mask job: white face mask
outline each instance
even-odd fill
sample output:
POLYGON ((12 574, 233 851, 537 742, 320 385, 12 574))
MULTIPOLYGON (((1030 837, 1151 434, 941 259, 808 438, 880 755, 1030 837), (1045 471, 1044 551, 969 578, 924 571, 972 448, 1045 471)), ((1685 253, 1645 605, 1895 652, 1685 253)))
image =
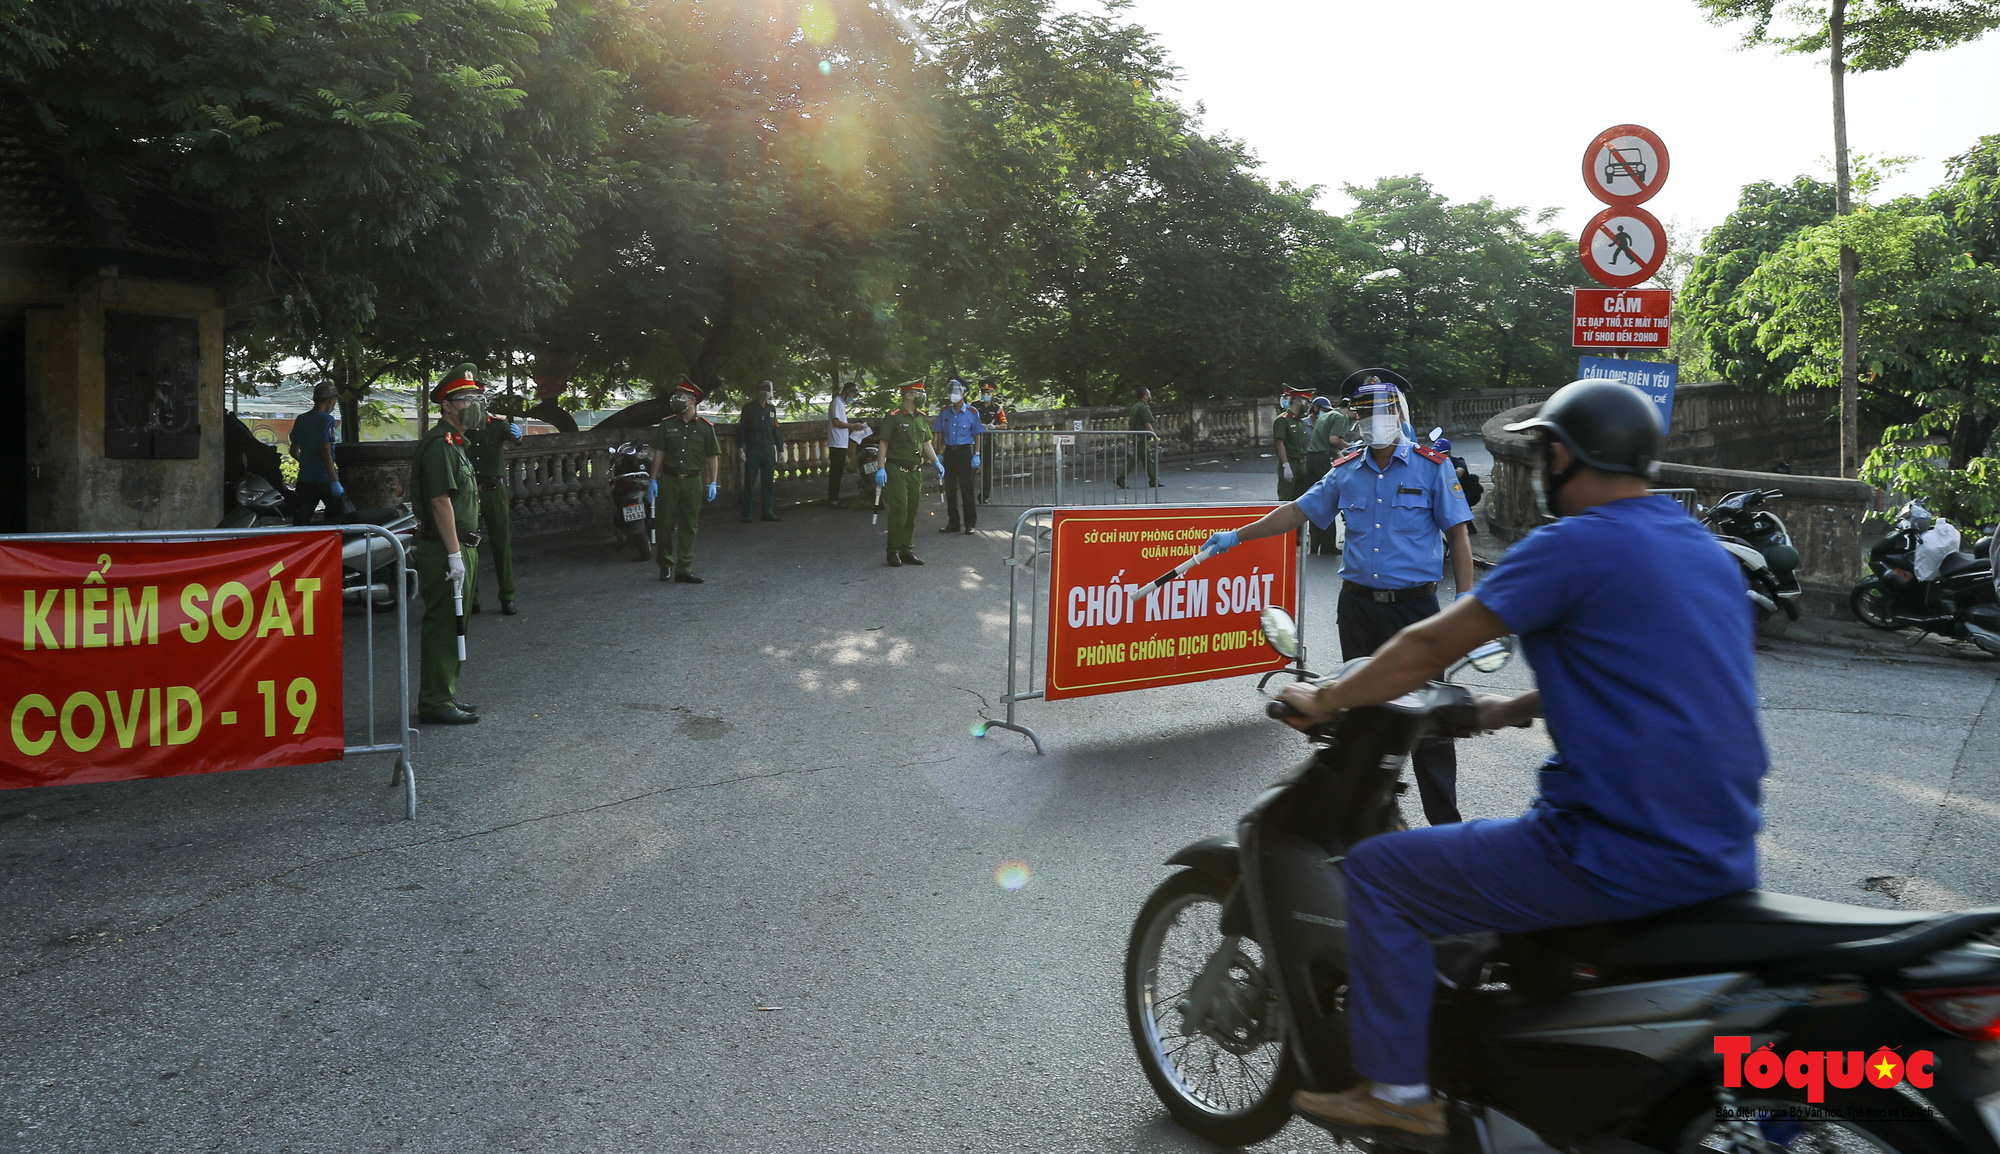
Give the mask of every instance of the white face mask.
POLYGON ((950 390, 949 396, 951 403, 956 404, 962 402, 964 398, 963 390, 956 388, 950 390))
POLYGON ((1394 445, 1401 437, 1402 429, 1399 415, 1393 407, 1383 407, 1372 412, 1365 418, 1365 435, 1369 444, 1373 446, 1385 446, 1394 445))

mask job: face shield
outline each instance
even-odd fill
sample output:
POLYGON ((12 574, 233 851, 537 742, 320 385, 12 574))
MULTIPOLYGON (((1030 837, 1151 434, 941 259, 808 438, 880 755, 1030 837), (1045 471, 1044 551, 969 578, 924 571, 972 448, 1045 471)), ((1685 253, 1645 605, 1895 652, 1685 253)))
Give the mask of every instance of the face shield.
POLYGON ((1409 418, 1407 399, 1395 386, 1373 382, 1362 387, 1355 395, 1354 406, 1364 438, 1371 447, 1392 446, 1404 437, 1409 418))
POLYGON ((686 392, 676 391, 667 398, 666 405, 669 416, 679 416, 685 412, 688 407, 690 398, 686 392))

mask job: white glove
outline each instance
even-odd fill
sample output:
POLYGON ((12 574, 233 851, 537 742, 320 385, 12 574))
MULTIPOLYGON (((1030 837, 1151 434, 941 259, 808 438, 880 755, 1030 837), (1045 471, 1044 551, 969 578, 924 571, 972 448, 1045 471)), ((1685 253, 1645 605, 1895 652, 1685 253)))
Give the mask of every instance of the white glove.
POLYGON ((465 565, 461 552, 452 552, 446 557, 447 573, 447 580, 456 585, 462 585, 465 579, 465 565))
POLYGON ((1283 479, 1288 483, 1292 482, 1294 478, 1292 465, 1288 462, 1281 465, 1283 479))

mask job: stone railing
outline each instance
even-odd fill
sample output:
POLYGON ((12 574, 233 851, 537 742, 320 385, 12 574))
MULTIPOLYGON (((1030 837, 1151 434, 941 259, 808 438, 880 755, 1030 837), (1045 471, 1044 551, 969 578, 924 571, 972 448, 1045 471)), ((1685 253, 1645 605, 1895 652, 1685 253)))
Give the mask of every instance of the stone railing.
MULTIPOLYGON (((1803 610, 1812 616, 1847 616, 1846 599, 1853 584, 1865 575, 1864 553, 1877 532, 1864 523, 1880 511, 1881 495, 1865 482, 1798 474, 1781 474, 1668 461, 1661 463, 1657 483, 1660 487, 1694 489, 1700 502, 1710 505, 1730 492, 1756 488, 1780 490, 1785 496, 1769 506, 1784 522, 1803 560, 1798 574, 1805 591, 1803 610)), ((1723 385, 1699 385, 1677 391, 1674 434, 1668 440, 1664 455, 1674 455, 1692 441, 1694 455, 1718 459, 1756 459, 1773 438, 1781 440, 1820 418, 1813 406, 1827 403, 1821 396, 1743 394, 1723 385), (1686 411, 1691 428, 1682 429, 1682 394, 1690 393, 1694 402, 1686 411)), ((1503 543, 1511 543, 1545 521, 1535 477, 1537 462, 1529 436, 1504 431, 1503 425, 1531 416, 1539 405, 1527 405, 1495 415, 1481 432, 1494 463, 1487 496, 1479 511, 1485 532, 1503 543)), ((1817 443, 1803 434, 1790 443, 1812 446, 1817 443)))
POLYGON ((1412 400, 1412 415, 1419 434, 1425 434, 1433 427, 1443 427, 1447 436, 1476 435, 1488 420, 1504 411, 1525 405, 1537 405, 1553 393, 1552 389, 1533 390, 1485 390, 1429 395, 1419 391, 1412 400))

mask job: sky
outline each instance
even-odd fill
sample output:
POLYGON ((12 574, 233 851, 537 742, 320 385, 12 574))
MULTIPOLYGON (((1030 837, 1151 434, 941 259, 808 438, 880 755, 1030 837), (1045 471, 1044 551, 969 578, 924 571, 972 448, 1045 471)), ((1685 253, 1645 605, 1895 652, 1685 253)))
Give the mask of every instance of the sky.
MULTIPOLYGON (((1663 138, 1672 161, 1667 182, 1645 207, 1665 222, 1698 231, 1720 223, 1736 205, 1743 184, 1807 174, 1831 179, 1830 79, 1824 63, 1767 48, 1741 49, 1738 30, 1708 24, 1692 0, 1530 0, 1524 3, 1459 0, 1134 0, 1121 17, 1154 31, 1183 77, 1176 88, 1184 104, 1205 106, 1204 128, 1245 141, 1270 179, 1325 187, 1320 206, 1338 213, 1350 204, 1339 187, 1393 175, 1421 174, 1454 202, 1490 196, 1501 205, 1558 210, 1553 226, 1575 234, 1599 207, 1581 182, 1582 153, 1599 131, 1626 122, 1649 127, 1663 138)), ((1849 75, 1849 147, 1859 153, 1914 158, 1884 189, 1888 196, 1926 191, 1944 179, 1946 161, 2000 128, 2000 31, 1968 46, 1917 56, 1895 72, 1849 75)), ((1072 9, 1102 11, 1096 0, 1070 0, 1072 9)))

